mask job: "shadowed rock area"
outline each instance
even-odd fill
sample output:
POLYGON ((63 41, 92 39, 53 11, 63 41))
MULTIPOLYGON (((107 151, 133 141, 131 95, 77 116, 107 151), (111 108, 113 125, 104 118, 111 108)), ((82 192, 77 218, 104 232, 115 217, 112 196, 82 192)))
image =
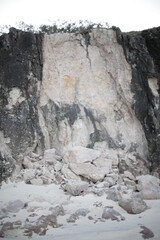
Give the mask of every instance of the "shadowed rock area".
POLYGON ((38 112, 37 107, 40 95, 40 87, 42 79, 42 68, 43 64, 42 55, 42 40, 43 36, 40 34, 34 34, 29 32, 25 32, 11 28, 9 34, 0 35, 0 180, 4 179, 8 177, 14 168, 14 164, 19 164, 17 158, 19 154, 24 154, 28 149, 28 147, 37 146, 37 143, 42 149, 43 143, 43 137, 38 122, 38 112))
POLYGON ((160 111, 159 98, 160 76, 160 27, 138 32, 122 33, 116 28, 118 41, 123 47, 124 51, 127 61, 130 65, 132 70, 131 90, 134 94, 135 101, 133 107, 135 114, 140 121, 142 125, 148 142, 148 146, 150 154, 149 157, 149 161, 152 161, 153 167, 159 166, 160 162, 160 135, 159 137, 160 129, 160 111))

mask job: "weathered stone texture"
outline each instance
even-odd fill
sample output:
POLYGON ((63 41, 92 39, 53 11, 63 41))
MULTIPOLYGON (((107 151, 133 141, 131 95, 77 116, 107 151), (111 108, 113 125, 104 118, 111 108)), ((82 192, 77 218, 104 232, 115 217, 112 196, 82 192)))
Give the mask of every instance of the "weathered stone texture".
POLYGON ((147 155, 147 144, 143 130, 132 109, 134 98, 130 88, 131 82, 131 69, 124 56, 123 49, 117 41, 116 36, 116 32, 112 30, 100 29, 93 29, 89 34, 89 40, 87 45, 84 36, 80 34, 59 33, 45 36, 44 41, 43 57, 44 57, 43 77, 39 108, 40 122, 45 139, 45 147, 49 148, 53 147, 58 148, 62 152, 64 152, 73 146, 81 146, 93 148, 97 142, 100 148, 109 148, 130 150, 132 145, 136 145, 138 153, 144 157, 147 155))
MULTIPOLYGON (((43 140, 39 126, 38 121, 37 107, 39 99, 40 89, 40 83, 42 79, 42 67, 43 63, 42 56, 42 34, 35 34, 28 32, 23 32, 12 28, 8 34, 5 34, 0 37, 0 131, 3 138, 0 141, 4 142, 0 147, 0 152, 6 162, 9 155, 17 159, 18 154, 26 152, 28 147, 32 147, 34 145, 34 141, 38 141, 41 148, 43 140)), ((2 165, 1 172, 5 172, 8 176, 7 170, 3 163, 2 165)))
POLYGON ((160 27, 139 32, 121 33, 117 28, 117 35, 118 41, 123 47, 127 62, 130 64, 132 70, 132 74, 131 89, 134 94, 134 102, 133 107, 135 114, 141 123, 143 127, 148 143, 149 150, 150 154, 150 160, 152 160, 154 166, 159 166, 160 162, 160 103, 159 98, 160 76, 160 27))
MULTIPOLYGON (((79 146, 96 149, 102 152, 106 150, 112 151, 116 157, 112 159, 112 165, 119 166, 120 155, 130 154, 136 158, 152 161, 153 168, 159 166, 160 146, 159 88, 160 70, 159 52, 160 48, 160 27, 140 32, 121 33, 119 29, 93 29, 85 34, 75 33, 59 33, 48 35, 37 34, 11 29, 9 34, 0 35, 0 153, 0 181, 6 177, 13 171, 15 163, 33 151, 42 152, 46 149, 56 149, 57 153, 62 156, 72 147, 79 146), (10 161, 10 168, 6 167, 10 161)), ((66 174, 70 175, 68 167, 66 174)))

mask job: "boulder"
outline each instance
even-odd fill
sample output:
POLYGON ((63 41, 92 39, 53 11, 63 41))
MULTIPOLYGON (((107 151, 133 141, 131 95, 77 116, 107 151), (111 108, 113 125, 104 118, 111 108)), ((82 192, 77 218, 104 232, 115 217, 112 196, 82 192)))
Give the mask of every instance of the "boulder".
POLYGON ((40 185, 38 186, 43 185, 43 180, 40 178, 37 178, 30 180, 30 183, 33 185, 40 185))
POLYGON ((72 180, 68 181, 63 187, 65 191, 66 189, 66 191, 74 196, 76 196, 80 195, 83 191, 87 190, 89 185, 88 184, 88 183, 81 181, 72 180))
POLYGON ((66 179, 80 180, 80 177, 76 175, 73 171, 70 170, 72 169, 69 169, 67 164, 64 164, 61 170, 62 173, 66 179))
POLYGON ((102 214, 102 218, 107 219, 105 220, 111 219, 112 221, 115 220, 120 221, 121 220, 125 220, 125 219, 120 213, 113 209, 113 207, 105 207, 102 214))
POLYGON ((123 178, 123 181, 125 185, 129 188, 134 189, 132 190, 136 190, 136 183, 134 181, 127 178, 123 178))
POLYGON ((138 176, 136 179, 138 183, 137 186, 137 190, 142 194, 142 198, 148 200, 156 199, 160 199, 160 179, 157 178, 153 176, 149 175, 141 175, 143 176, 138 176))
POLYGON ((101 153, 100 151, 87 148, 81 146, 77 146, 72 148, 64 155, 64 161, 67 163, 82 163, 91 162, 99 157, 100 157, 101 153))
POLYGON ((112 162, 112 166, 116 167, 117 166, 118 166, 119 161, 118 157, 117 150, 109 149, 107 150, 105 150, 102 154, 102 156, 106 158, 112 162))
POLYGON ((7 205, 4 210, 8 212, 16 213, 20 211, 24 206, 25 205, 22 201, 18 199, 19 200, 11 201, 7 204, 7 205))
POLYGON ((103 170, 105 175, 111 173, 112 171, 112 161, 108 159, 103 158, 99 158, 95 160, 94 159, 93 163, 96 167, 101 168, 102 172, 103 170))
POLYGON ((106 192, 107 196, 106 198, 113 201, 119 201, 120 198, 121 200, 122 193, 121 195, 121 191, 120 191, 115 187, 111 187, 113 188, 109 188, 106 192))
POLYGON ((143 229, 139 232, 142 234, 142 238, 145 239, 149 239, 154 237, 154 233, 152 232, 153 231, 148 228, 144 226, 140 226, 141 229, 143 229))
POLYGON ((36 170, 34 169, 24 169, 22 173, 23 175, 23 180, 26 182, 28 182, 32 179, 36 177, 36 170))
POLYGON ((136 180, 132 173, 128 171, 125 171, 124 173, 124 177, 125 177, 131 180, 135 181, 136 180))
POLYGON ((108 183, 108 187, 112 187, 112 186, 116 185, 116 184, 118 180, 118 179, 115 178, 111 176, 108 177, 108 175, 105 179, 105 182, 108 183))
POLYGON ((95 183, 95 182, 100 181, 102 181, 103 180, 105 176, 105 172, 104 172, 103 168, 99 168, 94 165, 90 163, 70 163, 69 166, 70 168, 76 175, 81 176, 90 180, 95 183))
POLYGON ((38 173, 39 177, 41 174, 42 176, 50 179, 54 179, 54 174, 53 170, 51 171, 48 170, 47 167, 43 167, 41 173, 39 171, 39 175, 38 173))
POLYGON ((48 149, 44 151, 44 162, 46 162, 51 165, 55 165, 56 161, 57 163, 56 156, 56 149, 52 148, 54 149, 48 149))
POLYGON ((63 165, 61 162, 57 161, 54 166, 55 171, 57 172, 61 170, 63 165))
POLYGON ((130 214, 138 214, 145 211, 147 208, 148 210, 147 204, 140 198, 121 198, 118 202, 119 206, 123 208, 125 210, 130 214))

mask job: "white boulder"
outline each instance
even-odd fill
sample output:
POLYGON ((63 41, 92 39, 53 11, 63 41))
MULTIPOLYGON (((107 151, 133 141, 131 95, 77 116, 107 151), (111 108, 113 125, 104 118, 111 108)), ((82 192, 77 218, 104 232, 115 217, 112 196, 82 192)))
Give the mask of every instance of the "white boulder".
POLYGON ((100 151, 88 148, 86 148, 81 146, 77 146, 72 148, 64 155, 64 161, 67 163, 82 163, 91 162, 99 157, 100 157, 101 153, 100 151))
POLYGON ((64 164, 61 170, 62 173, 66 179, 80 180, 80 177, 76 175, 73 171, 70 170, 72 169, 69 169, 67 164, 64 164))
POLYGON ((141 175, 143 176, 138 176, 136 179, 138 183, 137 185, 137 189, 142 195, 143 199, 149 200, 156 199, 160 199, 160 179, 157 178, 153 176, 149 175, 141 175))
POLYGON ((79 195, 84 191, 88 189, 88 183, 81 181, 73 180, 68 181, 64 186, 64 189, 69 193, 75 196, 78 196, 79 195))
POLYGON ((104 179, 105 175, 104 170, 101 168, 97 167, 94 165, 90 163, 70 163, 69 166, 70 168, 76 175, 81 176, 90 180, 93 182, 102 181, 104 179))

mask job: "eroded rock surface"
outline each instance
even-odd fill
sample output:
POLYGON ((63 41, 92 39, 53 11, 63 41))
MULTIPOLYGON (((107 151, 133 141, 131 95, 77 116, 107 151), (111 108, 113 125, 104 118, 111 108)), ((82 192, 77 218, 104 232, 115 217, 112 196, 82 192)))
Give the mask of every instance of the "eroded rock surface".
MULTIPOLYGON (((119 167, 121 174, 129 170, 135 178, 138 174, 140 167, 144 173, 144 166, 147 161, 151 162, 152 168, 156 168, 156 174, 159 174, 160 141, 159 136, 159 83, 160 75, 159 71, 160 27, 140 32, 122 33, 117 29, 93 29, 85 34, 77 33, 58 33, 49 35, 35 34, 28 32, 23 32, 12 28, 9 33, 0 36, 0 54, 1 58, 0 65, 0 180, 8 178, 16 168, 30 163, 23 158, 33 153, 43 154, 44 150, 53 149, 57 150, 57 156, 63 156, 75 146, 91 148, 99 152, 108 151, 108 156, 104 154, 102 159, 112 158, 112 166, 119 167), (131 156, 130 160, 124 158, 125 154, 131 156), (137 161, 145 164, 137 164, 137 161)), ((56 177, 60 180, 58 173, 63 166, 58 162, 56 177)), ((95 179, 91 176, 89 179, 96 181, 104 178, 107 173, 100 177, 95 179)), ((57 159, 49 159, 51 165, 57 164, 57 159)), ((91 170, 97 166, 96 161, 91 170)), ((89 160, 85 163, 86 159, 82 157, 85 165, 89 160)), ((73 167, 67 166, 73 172, 73 167)))

